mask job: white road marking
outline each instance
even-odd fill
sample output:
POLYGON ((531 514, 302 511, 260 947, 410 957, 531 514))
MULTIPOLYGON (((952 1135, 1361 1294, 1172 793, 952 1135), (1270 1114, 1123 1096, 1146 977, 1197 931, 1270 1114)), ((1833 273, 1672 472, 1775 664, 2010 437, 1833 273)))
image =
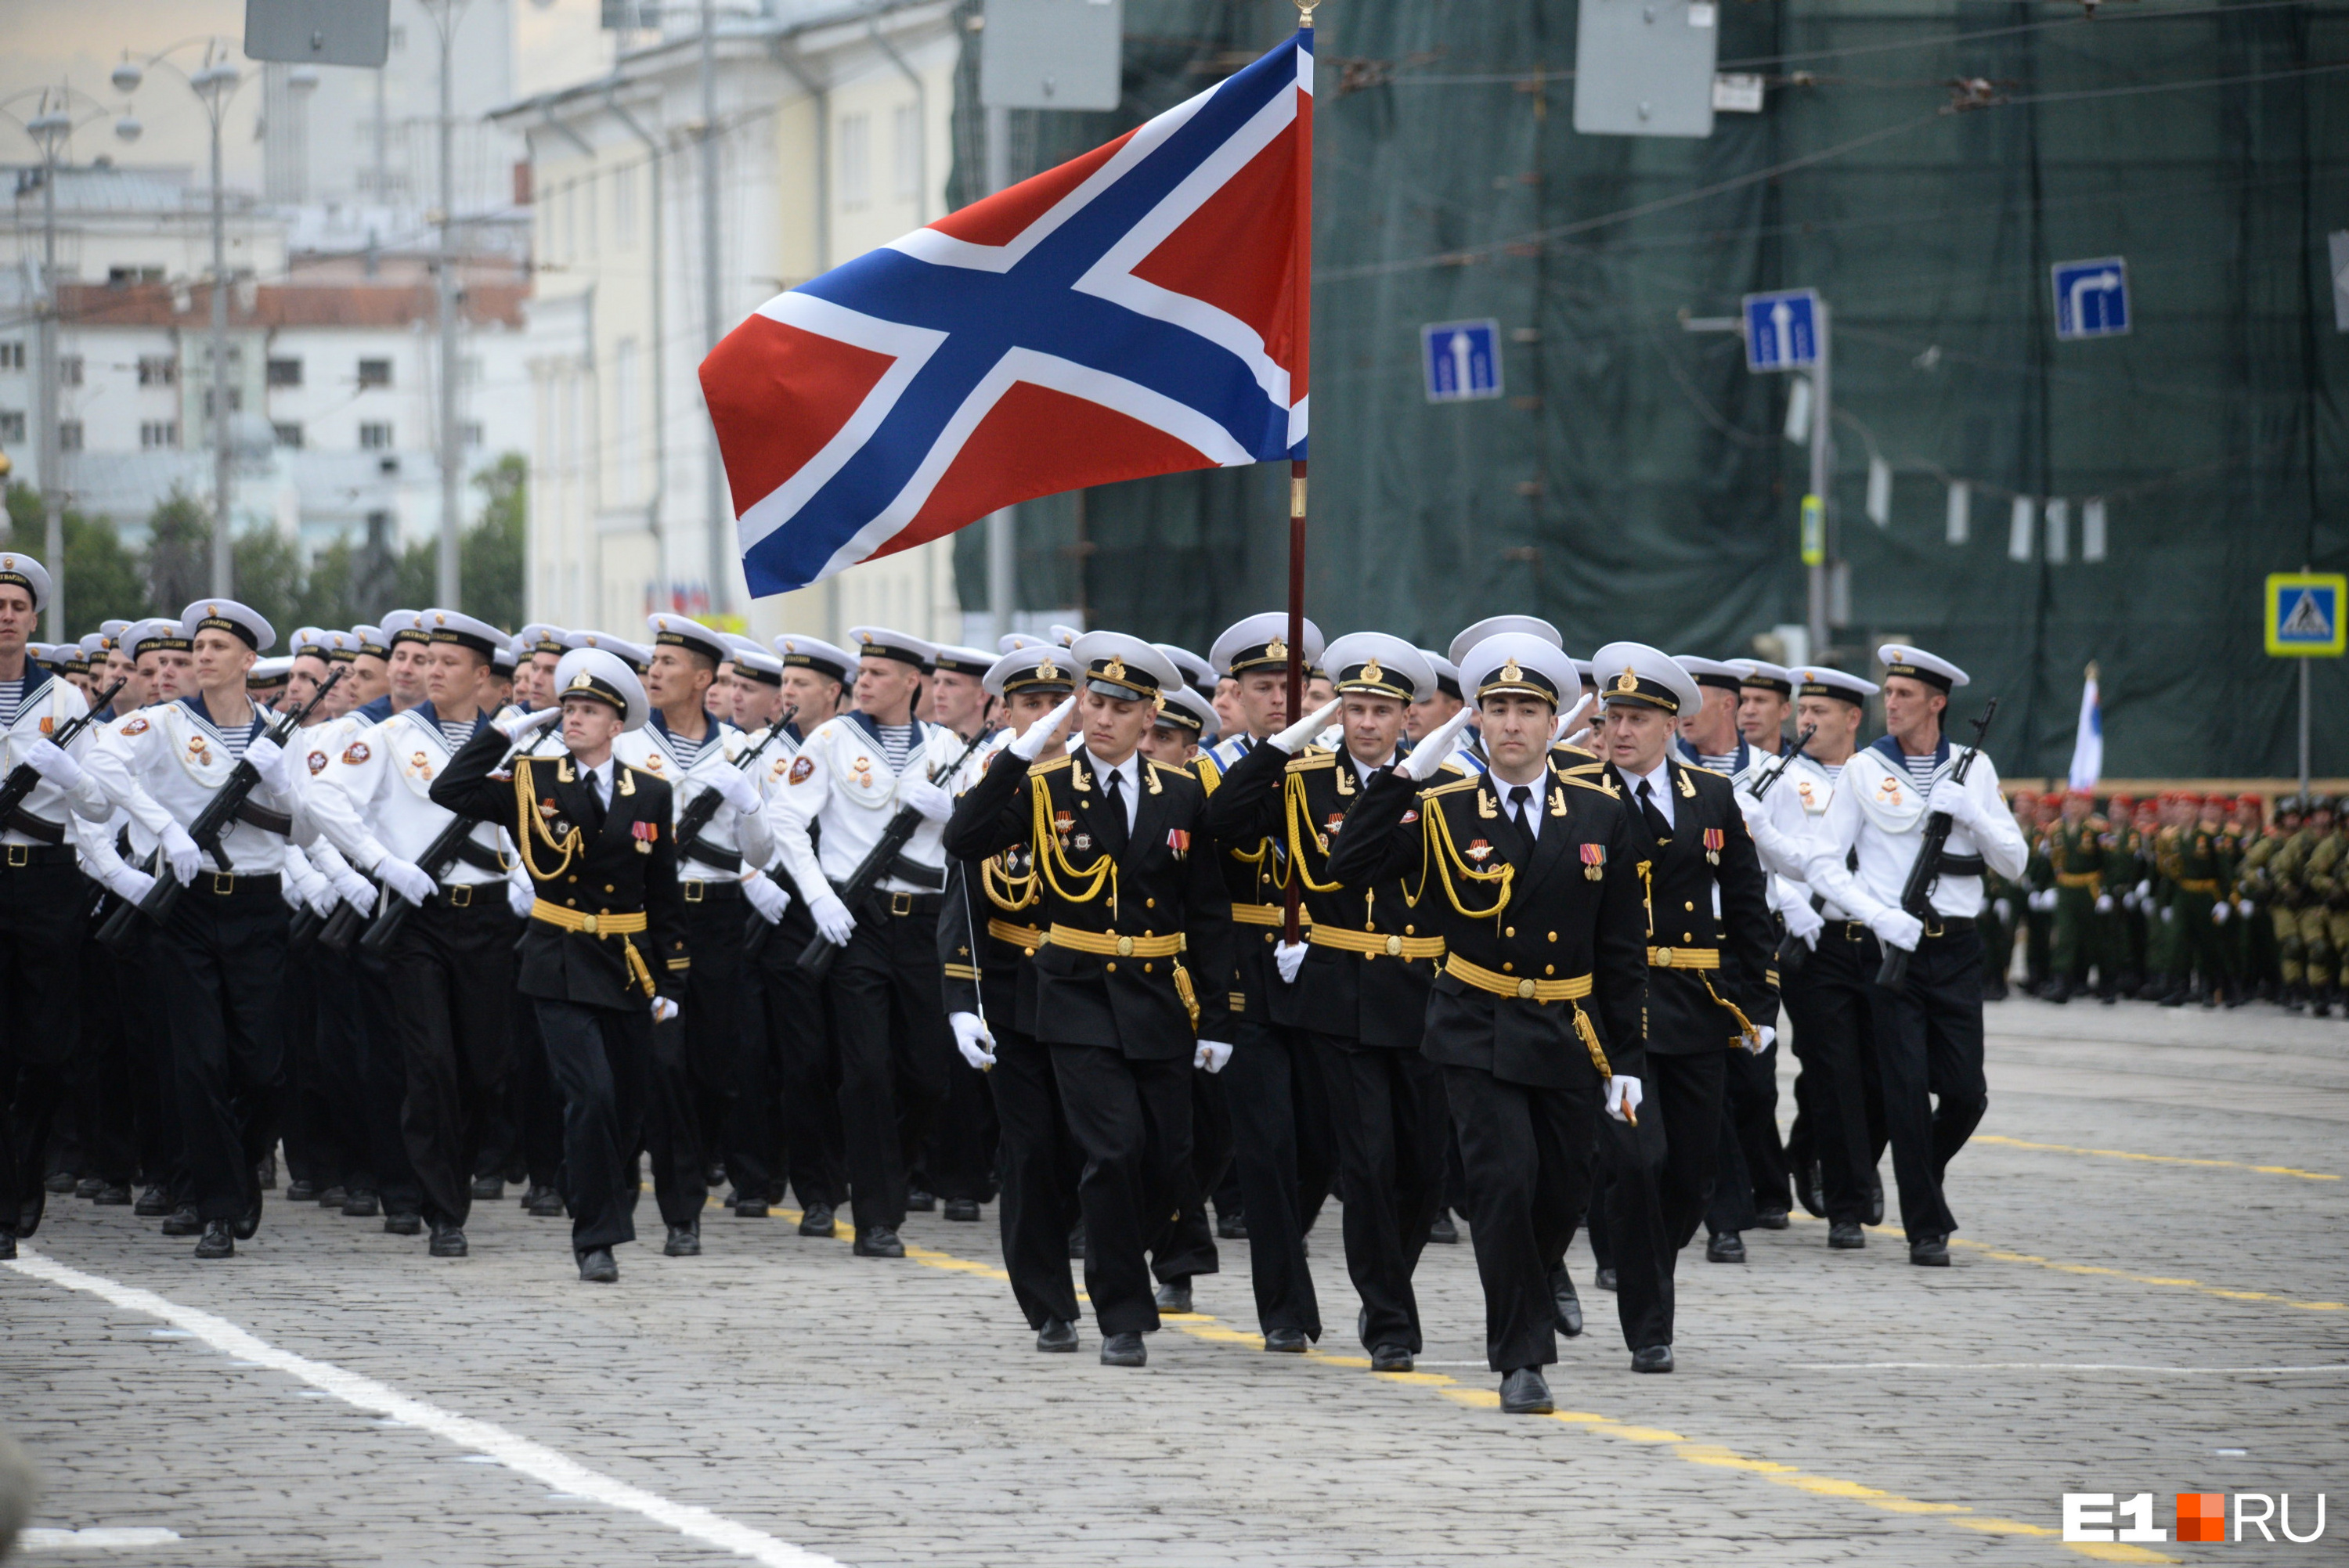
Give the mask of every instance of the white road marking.
POLYGON ((2039 1370, 2199 1375, 2330 1374, 2349 1373, 2349 1364, 2297 1366, 2195 1367, 2094 1363, 1949 1363, 1891 1361, 1877 1362, 1795 1364, 1791 1370, 1912 1369, 1951 1370, 2039 1370))
POLYGON ((159 1527, 94 1527, 78 1530, 35 1527, 22 1531, 16 1544, 25 1552, 91 1550, 114 1551, 160 1545, 182 1539, 176 1531, 159 1527))
MULTIPOLYGON (((642 1516, 689 1538, 774 1568, 843 1568, 833 1560, 695 1505, 677 1502, 592 1470, 574 1459, 488 1422, 449 1411, 368 1377, 274 1346, 225 1318, 177 1304, 149 1291, 77 1270, 20 1245, 18 1258, 5 1265, 24 1275, 100 1297, 123 1309, 161 1319, 239 1363, 280 1371, 361 1409, 378 1413, 390 1422, 420 1427, 469 1452, 480 1454, 564 1494, 642 1516)), ((81 1543, 89 1532, 53 1532, 81 1543)))

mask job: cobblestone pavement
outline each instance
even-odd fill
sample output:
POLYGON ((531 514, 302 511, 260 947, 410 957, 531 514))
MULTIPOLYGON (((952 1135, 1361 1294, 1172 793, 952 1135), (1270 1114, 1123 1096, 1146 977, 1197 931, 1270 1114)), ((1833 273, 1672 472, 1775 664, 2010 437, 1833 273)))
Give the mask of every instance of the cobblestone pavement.
MULTIPOLYGON (((1311 1357, 1268 1357, 1253 1336, 1244 1243, 1196 1290, 1203 1315, 1170 1320, 1142 1372, 1099 1367, 1092 1331, 1078 1357, 1037 1355, 1002 1284, 993 1228, 915 1215, 902 1264, 713 1209, 699 1260, 624 1248, 618 1287, 576 1284, 559 1221, 531 1221, 511 1202, 477 1207, 470 1260, 437 1261, 372 1222, 275 1204, 233 1263, 202 1265, 126 1212, 62 1199, 16 1268, 0 1267, 0 1427, 25 1443, 44 1472, 46 1531, 169 1531, 174 1538, 42 1535, 29 1561, 208 1564, 799 1563, 1413 1565, 1495 1562, 2033 1563, 2076 1561, 2057 1537, 2063 1491, 2153 1492, 2165 1526, 2175 1491, 2292 1492, 2301 1530, 2314 1492, 2349 1493, 2349 1283, 2341 1262, 2349 1181, 2349 1026, 2253 1008, 2221 1014, 2015 1001, 1991 1008, 1991 1113, 1951 1181, 1961 1230, 1952 1269, 1914 1270, 1889 1231, 1860 1253, 1829 1253, 1819 1222, 1751 1235, 1744 1267, 1682 1258, 1678 1374, 1635 1377, 1580 1243, 1571 1257, 1593 1324, 1552 1371, 1557 1418, 1503 1418, 1482 1362, 1481 1305, 1468 1247, 1431 1247, 1419 1278, 1430 1343, 1418 1374, 1374 1377, 1344 1333, 1355 1315, 1332 1210, 1315 1234, 1314 1264, 1331 1334, 1311 1357)), ((2227 1546, 2228 1562, 2343 1562, 2339 1518, 2318 1545, 2227 1546)), ((2085 1548, 2134 1561, 2220 1549, 2085 1548)))

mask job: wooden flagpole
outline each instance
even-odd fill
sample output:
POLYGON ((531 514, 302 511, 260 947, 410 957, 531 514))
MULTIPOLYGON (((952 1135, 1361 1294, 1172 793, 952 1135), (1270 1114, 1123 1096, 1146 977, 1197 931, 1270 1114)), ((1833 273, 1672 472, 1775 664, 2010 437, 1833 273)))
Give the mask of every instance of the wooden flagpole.
MULTIPOLYGON (((1293 247, 1294 348, 1290 402, 1293 408, 1301 387, 1309 394, 1309 375, 1313 92, 1299 94, 1295 143, 1296 231, 1293 247)), ((1292 724, 1303 717, 1304 665, 1302 654, 1308 498, 1308 462, 1302 459, 1291 459, 1288 617, 1287 720, 1292 724)), ((1300 868, 1291 867, 1285 892, 1284 941, 1293 944, 1300 939, 1300 868)), ((1299 50, 1309 59, 1313 45, 1313 16, 1319 0, 1293 0, 1299 14, 1299 50)))

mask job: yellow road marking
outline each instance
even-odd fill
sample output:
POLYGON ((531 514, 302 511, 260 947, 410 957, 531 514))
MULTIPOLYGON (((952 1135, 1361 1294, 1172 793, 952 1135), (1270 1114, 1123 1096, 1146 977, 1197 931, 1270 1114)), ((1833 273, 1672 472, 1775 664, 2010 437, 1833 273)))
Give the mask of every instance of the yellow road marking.
MULTIPOLYGON (((1847 1480, 1804 1471, 1799 1467, 1747 1456, 1724 1447, 1693 1441, 1671 1431, 1622 1422, 1600 1413, 1559 1410, 1545 1418, 1597 1437, 1665 1451, 1683 1461, 1705 1467, 1747 1472, 1769 1482, 1898 1514, 1930 1518, 1981 1532, 2054 1537, 2061 1532, 2046 1527, 1973 1513, 1968 1505, 1917 1500, 1847 1480)), ((1498 1409, 1501 1398, 1495 1389, 1463 1384, 1445 1374, 1417 1372, 1371 1374, 1380 1382, 1428 1388, 1454 1403, 1477 1409, 1498 1409)), ((1261 1334, 1226 1326, 1210 1315, 1193 1312, 1161 1315, 1165 1327, 1210 1344, 1243 1346, 1262 1351, 1261 1334)), ((907 1244, 906 1258, 933 1268, 1008 1281, 1009 1275, 1001 1269, 933 1249, 907 1244)), ((2069 1549, 2106 1562, 2173 1563, 2182 1561, 2130 1545, 2065 1542, 2069 1549)), ((1348 1368, 1367 1368, 1368 1358, 1325 1352, 1315 1346, 1298 1359, 1348 1368)), ((853 1241, 853 1227, 836 1221, 838 1241, 853 1241)), ((800 1212, 778 1208, 775 1213, 796 1224, 800 1212)))
POLYGON ((2186 1157, 2033 1141, 2004 1136, 1975 1133, 1970 1141, 2038 1151, 2052 1151, 2145 1162, 2245 1171, 2319 1181, 2337 1181, 2344 1179, 2340 1174, 2302 1170, 2288 1166, 2254 1164, 2219 1159, 2186 1157))

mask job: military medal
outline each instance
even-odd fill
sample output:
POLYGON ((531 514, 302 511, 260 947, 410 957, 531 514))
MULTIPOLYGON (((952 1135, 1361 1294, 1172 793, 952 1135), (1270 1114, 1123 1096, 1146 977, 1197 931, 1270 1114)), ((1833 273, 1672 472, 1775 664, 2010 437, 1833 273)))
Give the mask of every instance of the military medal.
POLYGON ((636 852, 649 856, 657 836, 657 824, 649 821, 638 820, 631 824, 636 852))
POLYGON ((1597 882, 1603 880, 1606 857, 1606 846, 1601 843, 1584 842, 1578 846, 1579 856, 1583 865, 1583 873, 1587 880, 1597 882))
POLYGON ((1493 853, 1493 848, 1487 841, 1480 838, 1471 841, 1466 851, 1467 856, 1480 865, 1493 853))
POLYGON ((1717 866, 1720 862, 1720 854, 1725 843, 1725 836, 1723 830, 1715 828, 1703 829, 1702 838, 1707 862, 1717 866))

